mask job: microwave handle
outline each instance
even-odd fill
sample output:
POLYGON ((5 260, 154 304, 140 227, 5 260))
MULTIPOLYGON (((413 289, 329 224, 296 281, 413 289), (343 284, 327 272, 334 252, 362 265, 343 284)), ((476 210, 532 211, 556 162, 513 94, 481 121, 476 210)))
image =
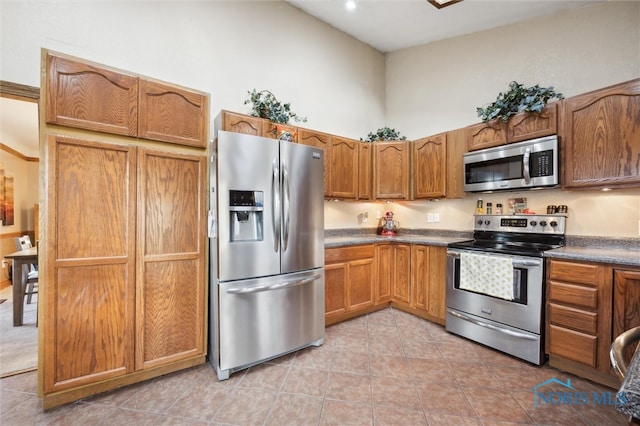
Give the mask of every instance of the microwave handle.
POLYGON ((526 184, 530 184, 531 180, 530 173, 530 149, 531 148, 527 147, 524 154, 523 159, 523 176, 526 184))

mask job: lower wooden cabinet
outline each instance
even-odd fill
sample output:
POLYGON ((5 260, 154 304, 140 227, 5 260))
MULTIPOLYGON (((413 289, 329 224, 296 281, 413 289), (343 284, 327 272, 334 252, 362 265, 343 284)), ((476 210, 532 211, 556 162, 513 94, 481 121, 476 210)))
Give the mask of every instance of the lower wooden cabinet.
POLYGON ((446 305, 445 297, 446 285, 446 247, 417 245, 413 244, 411 248, 411 253, 412 257, 411 264, 411 287, 412 289, 411 308, 417 310, 419 315, 424 317, 434 322, 444 325, 446 305))
POLYGON ((410 283, 411 259, 411 246, 406 244, 378 244, 377 251, 379 261, 378 266, 378 282, 377 286, 379 294, 385 293, 384 296, 377 298, 376 302, 379 303, 388 300, 409 304, 411 299, 410 283))
POLYGON ((609 357, 609 348, 612 341, 612 292, 611 269, 609 265, 551 259, 547 264, 547 284, 546 329, 545 345, 550 365, 604 384, 615 385, 618 381, 612 373, 609 357))
MULTIPOLYGON (((640 326, 640 268, 634 269, 629 269, 615 268, 613 272, 613 337, 614 339, 625 331, 640 326)), ((634 352, 631 347, 625 355, 625 361, 629 364, 634 352)))
POLYGON ((376 281, 375 252, 374 244, 325 249, 325 324, 328 325, 365 313, 374 307, 374 288, 372 284, 376 281))
POLYGON ((437 323, 444 324, 445 314, 446 260, 446 247, 396 243, 382 243, 376 244, 335 248, 325 250, 325 320, 328 325, 390 305, 437 323))

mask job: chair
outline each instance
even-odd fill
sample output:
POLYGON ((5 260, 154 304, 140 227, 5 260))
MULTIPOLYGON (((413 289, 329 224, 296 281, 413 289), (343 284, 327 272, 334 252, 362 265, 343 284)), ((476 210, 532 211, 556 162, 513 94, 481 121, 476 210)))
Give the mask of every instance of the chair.
MULTIPOLYGON (((32 303, 32 295, 37 293, 38 271, 35 265, 31 264, 28 268, 23 268, 22 274, 23 274, 22 280, 23 286, 23 296, 27 296, 27 304, 32 303)), ((19 251, 27 249, 32 247, 30 239, 28 235, 21 236, 14 239, 16 247, 19 251)), ((18 271, 13 271, 13 273, 20 272, 18 271)))

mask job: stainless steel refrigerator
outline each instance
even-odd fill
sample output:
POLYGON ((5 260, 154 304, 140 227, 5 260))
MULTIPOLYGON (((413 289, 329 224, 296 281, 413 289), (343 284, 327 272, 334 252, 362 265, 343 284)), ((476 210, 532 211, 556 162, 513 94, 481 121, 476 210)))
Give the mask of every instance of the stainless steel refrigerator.
POLYGON ((227 379, 231 373, 311 345, 320 346, 324 339, 324 245, 323 150, 284 141, 230 132, 220 131, 212 149, 209 231, 210 239, 210 299, 209 358, 220 380, 227 379))

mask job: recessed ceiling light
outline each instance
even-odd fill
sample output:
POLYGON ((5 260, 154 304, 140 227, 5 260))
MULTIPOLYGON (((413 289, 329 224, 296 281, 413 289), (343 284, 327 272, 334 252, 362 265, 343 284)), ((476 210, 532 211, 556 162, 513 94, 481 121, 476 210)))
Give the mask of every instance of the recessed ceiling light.
POLYGON ((437 8, 440 9, 444 7, 452 5, 461 1, 463 0, 426 0, 437 8))
POLYGON ((357 5, 355 0, 347 0, 345 3, 345 8, 350 11, 355 10, 355 9, 357 5))

